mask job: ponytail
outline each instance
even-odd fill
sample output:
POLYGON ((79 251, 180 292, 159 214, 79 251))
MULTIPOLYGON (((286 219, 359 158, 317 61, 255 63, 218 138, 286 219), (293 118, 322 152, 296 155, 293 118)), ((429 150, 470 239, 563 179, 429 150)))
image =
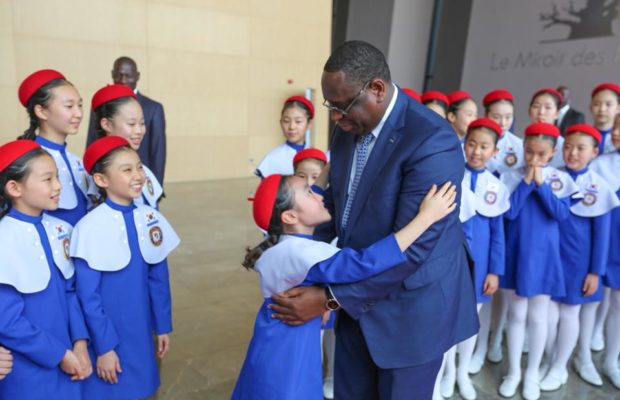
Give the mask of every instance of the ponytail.
POLYGON ((40 105, 43 107, 47 107, 51 101, 53 95, 52 90, 57 87, 68 84, 72 84, 65 79, 60 78, 52 80, 39 88, 29 99, 26 108, 29 119, 29 127, 25 130, 23 134, 17 138, 20 139, 34 140, 36 137, 36 131, 39 126, 39 120, 35 113, 35 106, 40 105))

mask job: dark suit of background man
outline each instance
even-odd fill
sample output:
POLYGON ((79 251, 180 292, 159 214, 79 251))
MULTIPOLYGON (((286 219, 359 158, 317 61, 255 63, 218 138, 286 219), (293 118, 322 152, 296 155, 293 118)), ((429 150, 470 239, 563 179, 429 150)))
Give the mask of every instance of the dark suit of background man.
MULTIPOLYGON (((165 119, 163 105, 157 102, 144 95, 136 89, 138 81, 140 77, 140 73, 134 60, 128 57, 119 57, 114 63, 111 73, 114 84, 124 84, 130 87, 136 92, 137 98, 143 110, 145 122, 146 133, 138 151, 141 160, 154 174, 163 187, 166 159, 166 150, 165 119)), ((97 139, 97 132, 94 125, 94 114, 91 113, 87 142, 87 146, 97 139)))
POLYGON ((559 117, 556 121, 556 126, 558 126, 562 134, 564 134, 565 130, 572 125, 585 122, 585 118, 584 114, 572 108, 570 104, 571 97, 569 88, 565 86, 560 86, 556 89, 563 95, 563 102, 560 109, 560 113, 559 117))
MULTIPOLYGON (((319 315, 327 308, 341 307, 336 324, 335 398, 343 400, 423 400, 431 398, 434 384, 444 353, 454 344, 473 336, 479 330, 475 295, 470 273, 471 261, 457 210, 431 226, 405 253, 407 262, 363 281, 324 288, 298 286, 275 298, 276 304, 271 305, 276 317, 290 324, 298 324, 319 315)), ((325 203, 334 219, 315 233, 315 237, 328 241, 338 236, 339 247, 364 248, 402 227, 416 215, 422 200, 430 187, 450 181, 459 188, 464 174, 464 159, 459 139, 446 120, 407 95, 392 83, 389 68, 382 53, 369 43, 355 41, 344 44, 333 52, 325 65, 322 77, 322 93, 337 128, 331 152, 330 188, 325 192, 325 203)))

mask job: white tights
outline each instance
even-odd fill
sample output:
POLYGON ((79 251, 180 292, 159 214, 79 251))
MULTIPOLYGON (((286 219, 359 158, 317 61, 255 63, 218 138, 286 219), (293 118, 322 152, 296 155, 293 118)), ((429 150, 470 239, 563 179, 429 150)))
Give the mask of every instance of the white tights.
POLYGON ((597 311, 593 334, 595 336, 604 336, 605 328, 605 324, 610 304, 610 293, 611 289, 607 287, 603 287, 603 299, 599 306, 597 311))
POLYGON ((325 378, 333 378, 334 374, 335 345, 335 329, 327 329, 321 330, 322 347, 324 351, 323 353, 327 359, 325 362, 326 368, 325 378))
POLYGON ((527 325, 529 340, 529 352, 527 366, 525 374, 525 379, 539 380, 538 372, 545 346, 548 325, 547 318, 550 300, 550 296, 546 295, 539 295, 528 298, 522 297, 517 295, 514 290, 509 290, 508 343, 508 359, 509 365, 508 376, 521 377, 521 358, 527 325))
POLYGON ((607 317, 606 336, 606 348, 604 365, 606 370, 610 371, 618 369, 618 359, 620 355, 620 289, 611 289, 609 300, 609 312, 607 317))
POLYGON ((593 362, 591 348, 592 336, 595 324, 597 313, 600 303, 601 302, 594 302, 590 303, 586 303, 582 305, 580 315, 580 329, 578 347, 578 357, 581 364, 585 365, 593 362))
MULTIPOLYGON (((444 372, 444 376, 455 376, 459 379, 469 378, 469 366, 476 342, 477 335, 472 337, 463 341, 452 347, 445 353, 444 362, 445 363, 444 372), (456 353, 457 347, 458 345, 459 361, 458 370, 456 367, 456 353)), ((483 304, 478 304, 477 309, 479 313, 483 304)))
POLYGON ((494 295, 491 302, 492 306, 492 327, 491 329, 492 333, 490 341, 490 348, 496 348, 501 347, 502 341, 502 335, 507 322, 508 312, 508 290, 504 289, 499 289, 494 295))
POLYGON ((491 321, 491 315, 492 305, 491 301, 486 303, 483 303, 481 308, 479 308, 479 316, 480 328, 477 339, 476 344, 476 349, 474 355, 475 358, 479 358, 484 360, 486 356, 488 345, 491 321))
POLYGON ((549 306, 548 317, 548 329, 545 350, 548 359, 552 364, 551 368, 559 372, 566 370, 568 361, 577 343, 580 328, 579 317, 581 305, 572 305, 559 303, 555 301, 551 301, 549 306))

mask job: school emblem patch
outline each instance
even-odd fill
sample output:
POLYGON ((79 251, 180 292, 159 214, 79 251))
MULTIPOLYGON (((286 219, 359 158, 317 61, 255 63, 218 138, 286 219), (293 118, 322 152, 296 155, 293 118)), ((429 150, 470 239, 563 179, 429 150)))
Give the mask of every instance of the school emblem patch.
POLYGON ((504 163, 509 167, 511 167, 515 165, 516 164, 518 160, 516 154, 513 152, 508 152, 505 157, 504 159, 504 163))
POLYGON ((495 203, 497 199, 497 193, 496 193, 492 191, 487 191, 484 196, 484 200, 487 204, 491 205, 495 204, 495 203))
POLYGON ((160 246, 163 241, 163 234, 161 230, 158 226, 154 226, 150 228, 149 232, 149 236, 152 244, 157 247, 160 246))
POLYGON ((595 204, 597 200, 597 194, 598 192, 597 185, 593 183, 587 188, 583 198, 582 200, 582 204, 586 206, 591 206, 595 204))
POLYGON ((69 252, 70 246, 70 239, 71 238, 67 237, 65 238, 64 238, 62 243, 65 257, 68 261, 70 258, 70 250, 69 252))
POLYGON ((146 184, 148 192, 151 196, 154 195, 154 189, 153 184, 150 178, 146 178, 146 184))
POLYGON ((563 187, 564 186, 562 181, 561 180, 558 175, 554 174, 548 177, 550 188, 551 186, 552 191, 560 191, 563 187))

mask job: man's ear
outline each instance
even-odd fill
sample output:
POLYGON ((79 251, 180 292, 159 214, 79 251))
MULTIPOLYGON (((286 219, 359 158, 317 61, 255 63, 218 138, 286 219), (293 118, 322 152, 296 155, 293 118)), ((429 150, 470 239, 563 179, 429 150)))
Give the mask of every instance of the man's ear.
POLYGON ((107 188, 108 186, 108 180, 106 176, 104 174, 100 173, 94 173, 92 176, 93 180, 98 187, 103 188, 107 188))
POLYGON ((291 209, 284 211, 281 215, 281 219, 283 224, 286 225, 293 225, 297 223, 298 221, 298 217, 295 211, 291 209))
POLYGON ((386 98, 387 94, 387 86, 386 82, 381 79, 377 78, 371 81, 368 87, 368 90, 372 91, 375 95, 378 103, 382 103, 386 98))

